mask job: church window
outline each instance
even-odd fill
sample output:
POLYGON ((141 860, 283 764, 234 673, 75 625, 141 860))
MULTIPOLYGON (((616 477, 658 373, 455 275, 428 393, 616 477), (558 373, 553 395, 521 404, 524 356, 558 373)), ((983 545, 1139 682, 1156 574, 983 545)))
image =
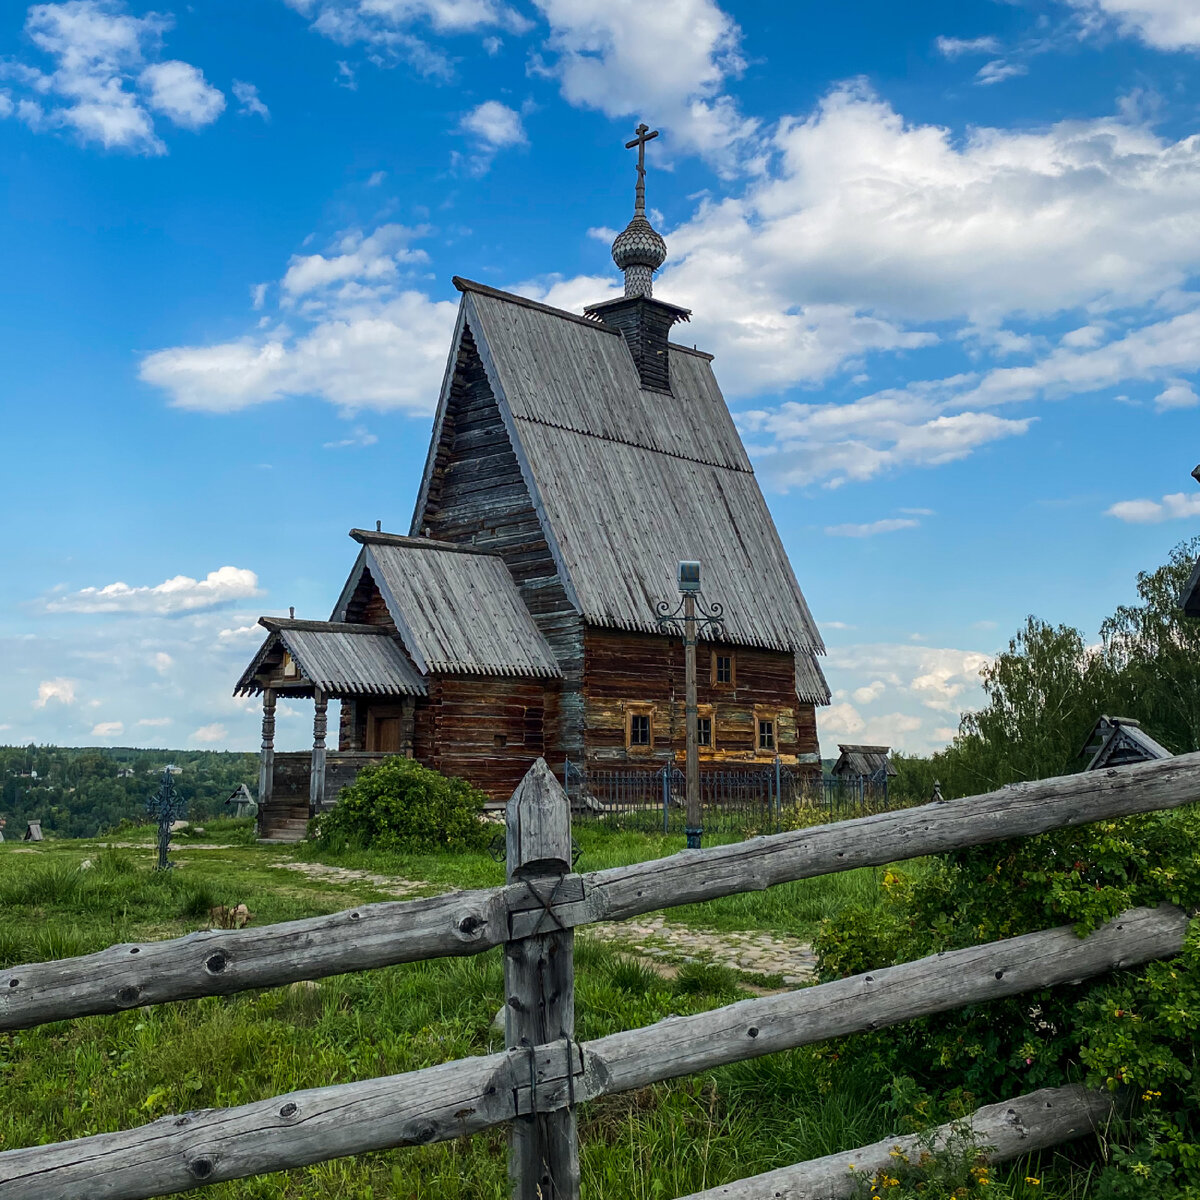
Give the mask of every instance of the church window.
POLYGON ((714 651, 712 656, 711 675, 711 686, 716 687, 730 688, 736 686, 735 663, 733 653, 719 653, 714 651))
POLYGON ((632 703, 627 706, 626 717, 626 748, 632 751, 648 751, 653 747, 654 734, 652 705, 645 703, 632 703))
POLYGON ((712 718, 709 716, 700 716, 697 722, 698 744, 703 747, 712 747, 712 718))
POLYGON ((776 723, 774 717, 762 716, 756 716, 756 745, 759 753, 767 753, 776 751, 776 723))

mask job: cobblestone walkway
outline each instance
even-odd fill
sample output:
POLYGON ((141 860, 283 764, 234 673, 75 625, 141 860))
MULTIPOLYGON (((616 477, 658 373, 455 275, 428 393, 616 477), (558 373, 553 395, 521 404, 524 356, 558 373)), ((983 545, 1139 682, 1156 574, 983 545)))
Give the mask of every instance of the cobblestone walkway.
POLYGON ((660 915, 617 923, 594 926, 589 931, 591 936, 622 946, 642 957, 667 963, 705 961, 745 972, 782 977, 785 984, 796 985, 810 981, 815 975, 816 958, 809 943, 782 935, 759 931, 719 932, 670 924, 660 915))

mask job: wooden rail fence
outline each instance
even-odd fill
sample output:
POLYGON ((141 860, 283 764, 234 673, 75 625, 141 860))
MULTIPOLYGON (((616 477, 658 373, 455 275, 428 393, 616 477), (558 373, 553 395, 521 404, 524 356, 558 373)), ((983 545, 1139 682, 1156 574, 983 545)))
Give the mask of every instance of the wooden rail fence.
MULTIPOLYGON (((543 761, 533 767, 507 806, 508 880, 506 886, 413 901, 372 905, 327 917, 238 931, 209 931, 166 942, 116 946, 90 956, 0 970, 0 1030, 159 1003, 270 986, 398 963, 505 947, 506 1050, 395 1076, 300 1091, 237 1107, 169 1116, 137 1129, 0 1153, 0 1200, 136 1200, 347 1155, 459 1137, 509 1123, 513 1200, 574 1200, 580 1193, 575 1107, 581 1102, 761 1055, 1105 973, 1176 954, 1183 946, 1189 916, 1172 906, 1127 911, 1083 940, 1067 927, 1026 934, 579 1043, 574 1038, 573 930, 580 926, 820 875, 1187 804, 1200 797, 1200 753, 1166 760, 1005 788, 996 792, 583 875, 571 874, 568 800, 543 761)), ((1052 1145, 1093 1128, 1111 1112, 1109 1098, 1070 1088, 1031 1094, 980 1110, 971 1120, 998 1160, 1052 1145)), ((880 1143, 701 1193, 735 1200, 851 1195, 848 1161, 869 1172, 882 1166, 880 1143)))

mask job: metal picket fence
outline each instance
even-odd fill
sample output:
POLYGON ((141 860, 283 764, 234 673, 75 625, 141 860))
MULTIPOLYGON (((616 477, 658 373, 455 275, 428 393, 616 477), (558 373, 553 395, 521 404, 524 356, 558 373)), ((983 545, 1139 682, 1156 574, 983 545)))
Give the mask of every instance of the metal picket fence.
MULTIPOLYGON (((704 830, 711 834, 751 836, 777 832, 807 823, 819 812, 821 820, 850 819, 907 806, 890 797, 887 778, 859 777, 817 777, 776 760, 743 768, 725 767, 701 770, 700 781, 704 830)), ((678 766, 597 768, 582 766, 568 759, 562 763, 561 779, 576 819, 619 829, 648 832, 683 833, 685 826, 685 775, 678 766)))

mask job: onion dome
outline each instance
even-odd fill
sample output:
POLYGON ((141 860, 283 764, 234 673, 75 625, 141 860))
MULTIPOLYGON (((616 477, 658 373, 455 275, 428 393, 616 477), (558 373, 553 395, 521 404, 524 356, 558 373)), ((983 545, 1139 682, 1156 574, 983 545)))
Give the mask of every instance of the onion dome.
POLYGON ((626 296, 651 295, 651 284, 653 272, 661 267, 667 256, 666 242, 641 213, 634 216, 626 228, 617 236, 612 246, 612 256, 616 266, 625 273, 625 292, 626 296))

